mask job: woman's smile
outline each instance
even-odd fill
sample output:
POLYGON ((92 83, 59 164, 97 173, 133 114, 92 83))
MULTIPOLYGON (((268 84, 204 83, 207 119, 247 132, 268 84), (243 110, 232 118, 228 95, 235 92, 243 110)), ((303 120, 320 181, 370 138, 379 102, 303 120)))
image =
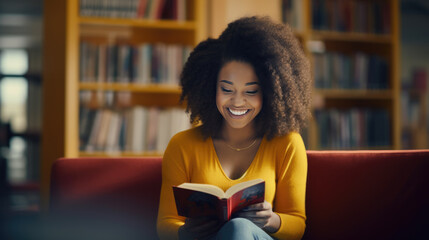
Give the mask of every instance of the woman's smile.
POLYGON ((230 108, 227 108, 229 112, 230 112, 232 116, 241 117, 248 113, 250 111, 249 109, 241 110, 234 110, 230 108))

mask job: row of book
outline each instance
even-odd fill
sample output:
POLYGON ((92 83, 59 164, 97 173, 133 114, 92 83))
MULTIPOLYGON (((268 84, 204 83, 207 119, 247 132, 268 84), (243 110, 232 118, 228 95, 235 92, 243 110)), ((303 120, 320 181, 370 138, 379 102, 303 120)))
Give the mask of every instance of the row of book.
POLYGON ((391 32, 390 9, 390 5, 389 1, 377 1, 355 0, 312 0, 312 23, 313 29, 346 32, 372 33, 379 34, 387 34, 391 32))
POLYGON ((97 82, 101 83, 105 82, 110 83, 114 82, 147 84, 152 83, 177 85, 181 70, 193 47, 174 44, 170 44, 158 43, 154 44, 146 43, 136 46, 132 45, 118 45, 96 44, 88 42, 81 42, 80 47, 80 82, 97 82))
POLYGON ((390 138, 390 127, 391 125, 388 111, 381 109, 350 109, 346 110, 332 109, 315 111, 315 117, 318 129, 320 149, 360 149, 370 147, 387 147, 391 145, 390 138))
POLYGON ((100 151, 114 153, 125 151, 138 153, 147 152, 163 152, 167 146, 170 139, 176 133, 187 129, 191 127, 188 116, 183 109, 176 108, 164 109, 153 107, 148 108, 139 106, 123 109, 117 109, 105 108, 93 109, 82 106, 80 107, 79 126, 80 150, 89 152, 100 151))
POLYGON ((352 89, 387 89, 389 86, 389 68, 386 60, 376 55, 370 55, 360 52, 350 55, 337 52, 325 52, 321 53, 315 53, 312 55, 313 59, 313 63, 314 83, 316 88, 329 88, 352 89))
POLYGON ((79 93, 79 99, 80 97, 79 103, 83 106, 90 108, 119 108, 128 107, 132 105, 133 92, 127 91, 111 91, 97 90, 93 91, 89 90, 81 90, 79 93))
POLYGON ((187 4, 187 0, 80 0, 80 15, 83 16, 99 17, 114 18, 124 18, 141 19, 156 20, 165 19, 181 21, 186 20, 187 4))

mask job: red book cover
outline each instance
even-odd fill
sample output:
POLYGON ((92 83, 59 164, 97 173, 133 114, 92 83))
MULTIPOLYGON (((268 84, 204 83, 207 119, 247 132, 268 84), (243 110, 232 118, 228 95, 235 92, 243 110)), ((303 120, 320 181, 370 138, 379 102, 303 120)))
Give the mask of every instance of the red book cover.
POLYGON ((148 4, 147 0, 139 0, 139 2, 137 12, 137 18, 143 18, 147 16, 145 16, 146 8, 148 4))
POLYGON ((192 218, 196 217, 211 216, 216 217, 222 221, 227 221, 231 219, 232 214, 250 205, 264 201, 265 189, 265 182, 261 179, 256 179, 234 185, 225 192, 213 185, 188 183, 182 184, 178 186, 173 186, 173 191, 177 209, 179 215, 192 218))

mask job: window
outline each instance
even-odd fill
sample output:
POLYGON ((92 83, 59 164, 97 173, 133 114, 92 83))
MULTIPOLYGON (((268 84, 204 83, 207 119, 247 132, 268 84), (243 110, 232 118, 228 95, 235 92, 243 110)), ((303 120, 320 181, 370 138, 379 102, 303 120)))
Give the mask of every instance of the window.
POLYGON ((28 55, 26 51, 21 49, 5 49, 0 52, 0 119, 2 123, 9 123, 13 134, 18 134, 18 136, 13 136, 10 140, 8 149, 2 149, 2 156, 7 159, 7 172, 9 182, 23 182, 27 180, 27 159, 25 155, 26 143, 25 139, 19 136, 19 133, 23 133, 26 131, 27 121, 26 111, 28 90, 28 82, 24 75, 28 69, 28 55))

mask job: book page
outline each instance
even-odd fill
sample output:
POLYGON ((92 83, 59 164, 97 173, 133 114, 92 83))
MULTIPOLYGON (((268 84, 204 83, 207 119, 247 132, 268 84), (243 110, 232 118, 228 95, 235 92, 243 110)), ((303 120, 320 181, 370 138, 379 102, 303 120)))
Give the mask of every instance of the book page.
POLYGON ((222 189, 216 186, 208 184, 187 183, 186 183, 184 183, 176 187, 203 192, 216 196, 220 198, 224 198, 225 196, 225 194, 222 189))
POLYGON ((225 193, 225 197, 228 198, 232 196, 232 195, 241 190, 249 187, 253 185, 260 183, 265 181, 262 179, 255 179, 253 180, 248 181, 240 183, 239 183, 229 188, 225 193))

